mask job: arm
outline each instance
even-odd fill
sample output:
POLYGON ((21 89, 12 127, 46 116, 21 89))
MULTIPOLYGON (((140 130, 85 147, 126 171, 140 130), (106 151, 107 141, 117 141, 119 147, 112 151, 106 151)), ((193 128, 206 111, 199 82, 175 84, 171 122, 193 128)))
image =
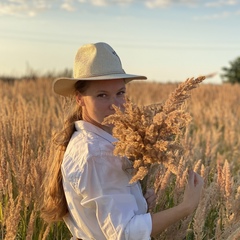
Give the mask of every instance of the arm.
POLYGON ((203 180, 201 176, 196 173, 190 170, 189 174, 188 183, 185 189, 183 202, 180 204, 172 208, 156 213, 152 214, 152 236, 154 236, 159 233, 166 229, 168 227, 176 222, 192 213, 196 208, 199 202, 201 194, 201 192, 203 184, 203 180))
POLYGON ((106 239, 144 240, 149 239, 151 234, 152 225, 150 213, 147 213, 147 206, 140 187, 138 183, 131 185, 129 183, 130 176, 126 175, 126 173, 122 171, 122 163, 118 158, 110 156, 104 156, 100 157, 93 157, 89 159, 82 170, 81 177, 80 175, 78 188, 80 192, 79 194, 83 196, 81 204, 84 208, 93 212, 96 217, 97 223, 106 239), (103 157, 104 157, 104 165, 103 162, 103 157))

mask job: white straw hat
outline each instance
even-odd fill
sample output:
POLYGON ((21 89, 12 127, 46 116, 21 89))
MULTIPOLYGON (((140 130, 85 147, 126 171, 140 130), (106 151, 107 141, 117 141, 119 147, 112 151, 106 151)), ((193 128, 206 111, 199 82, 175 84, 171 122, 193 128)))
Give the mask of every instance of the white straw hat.
POLYGON ((100 42, 93 44, 86 44, 79 48, 76 55, 74 64, 73 77, 75 78, 60 78, 56 79, 53 83, 53 91, 57 94, 64 96, 68 96, 74 93, 75 89, 74 86, 77 81, 82 80, 102 80, 125 79, 126 83, 132 80, 137 79, 147 79, 145 76, 126 74, 122 67, 121 61, 116 52, 112 48, 112 47, 105 43, 100 42))

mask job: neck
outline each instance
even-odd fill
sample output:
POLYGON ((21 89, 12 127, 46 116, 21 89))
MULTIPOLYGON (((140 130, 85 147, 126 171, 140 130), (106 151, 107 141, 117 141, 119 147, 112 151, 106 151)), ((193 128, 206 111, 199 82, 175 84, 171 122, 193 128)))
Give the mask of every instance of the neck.
POLYGON ((83 120, 92 124, 102 129, 110 134, 112 134, 112 127, 104 125, 101 124, 97 122, 90 117, 89 116, 88 114, 83 114, 82 118, 83 120))

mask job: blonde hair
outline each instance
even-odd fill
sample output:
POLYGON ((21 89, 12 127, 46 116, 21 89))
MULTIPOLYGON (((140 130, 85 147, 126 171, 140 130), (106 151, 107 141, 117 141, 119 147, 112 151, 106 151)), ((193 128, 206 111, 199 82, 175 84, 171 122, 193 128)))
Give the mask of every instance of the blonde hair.
MULTIPOLYGON (((75 121, 82 119, 82 108, 76 104, 75 108, 69 116, 64 123, 64 128, 53 137, 51 146, 56 145, 56 149, 53 160, 49 162, 50 166, 47 170, 43 184, 43 195, 41 211, 41 216, 45 221, 50 223, 57 221, 61 221, 64 216, 68 213, 68 208, 64 192, 62 181, 61 166, 65 152, 72 135, 75 130, 75 121)), ((89 82, 85 81, 79 81, 75 84, 76 94, 79 92, 83 93, 89 85, 89 82)))

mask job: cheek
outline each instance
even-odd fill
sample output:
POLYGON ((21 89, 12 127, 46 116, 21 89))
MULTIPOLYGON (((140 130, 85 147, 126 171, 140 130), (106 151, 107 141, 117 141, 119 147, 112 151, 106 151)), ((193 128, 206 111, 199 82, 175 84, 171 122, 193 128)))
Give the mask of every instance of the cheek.
POLYGON ((106 112, 108 109, 108 108, 107 104, 102 103, 98 103, 94 105, 93 110, 93 115, 94 113, 95 117, 100 118, 102 118, 102 116, 105 116, 106 112))
POLYGON ((120 100, 121 104, 127 103, 126 102, 126 101, 125 97, 122 97, 120 100))
POLYGON ((99 110, 103 110, 107 108, 107 103, 99 101, 100 102, 96 102, 94 106, 95 110, 95 111, 100 112, 102 112, 99 110))
POLYGON ((123 112, 125 110, 125 106, 124 106, 126 102, 125 98, 122 98, 119 102, 120 108, 123 112))

